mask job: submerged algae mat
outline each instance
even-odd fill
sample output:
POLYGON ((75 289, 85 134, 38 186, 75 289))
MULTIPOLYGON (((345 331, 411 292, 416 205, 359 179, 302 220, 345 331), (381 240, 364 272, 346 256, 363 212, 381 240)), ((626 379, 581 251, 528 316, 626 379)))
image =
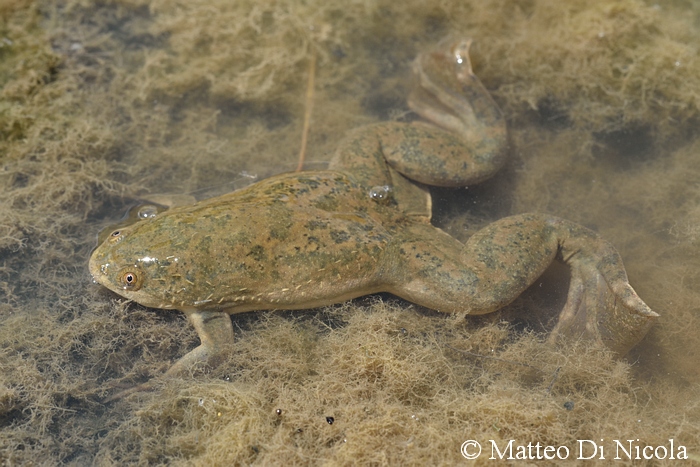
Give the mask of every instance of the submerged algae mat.
MULTIPOLYGON (((459 448, 464 441, 507 443, 567 446, 576 458, 577 439, 599 442, 607 460, 615 458, 614 438, 640 446, 685 446, 695 460, 700 453, 700 333, 700 140, 697 133, 700 80, 698 7, 689 2, 585 1, 396 2, 196 1, 191 2, 116 0, 99 4, 18 0, 0 3, 0 461, 3 465, 90 464, 450 464, 463 461, 459 448), (438 224, 461 240, 497 217, 528 211, 548 212, 590 226, 619 247, 635 289, 662 317, 647 338, 625 359, 616 360, 603 350, 572 342, 555 349, 543 344, 543 336, 565 297, 566 269, 555 268, 505 311, 481 318, 445 317, 384 295, 321 310, 248 314, 233 317, 238 345, 228 361, 212 372, 161 382, 157 390, 104 406, 100 401, 114 390, 159 374, 198 342, 180 313, 149 310, 123 301, 90 283, 86 263, 99 229, 116 222, 129 205, 152 193, 198 193, 201 188, 224 190, 285 167, 294 169, 301 135, 310 56, 316 56, 316 85, 307 160, 326 162, 345 130, 380 120, 405 118, 408 66, 413 55, 449 33, 473 36, 475 69, 509 118, 512 158, 502 174, 476 188, 434 191, 438 224)), ((498 465, 484 454, 477 462, 498 465)))

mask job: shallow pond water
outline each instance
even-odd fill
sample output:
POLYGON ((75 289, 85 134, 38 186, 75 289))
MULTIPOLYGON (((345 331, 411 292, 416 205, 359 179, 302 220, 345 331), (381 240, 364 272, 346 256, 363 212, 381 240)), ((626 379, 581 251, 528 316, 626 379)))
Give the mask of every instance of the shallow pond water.
POLYGON ((477 463, 498 465, 506 460, 489 459, 492 446, 539 444, 569 450, 569 460, 589 456, 629 465, 640 451, 640 465, 668 462, 684 448, 691 460, 700 456, 700 334, 700 179, 698 22, 700 9, 691 2, 496 0, 485 2, 335 2, 116 1, 94 6, 79 2, 24 1, 0 4, 0 392, 0 461, 4 464, 357 464, 451 464, 463 461, 462 443, 475 439, 485 448, 477 463), (86 261, 101 229, 115 224, 132 205, 157 194, 209 197, 297 166, 306 106, 312 103, 306 167, 323 167, 346 130, 382 120, 411 118, 405 103, 411 58, 448 34, 472 36, 474 69, 507 115, 510 134, 510 160, 502 172, 484 184, 459 190, 434 189, 435 223, 461 240, 493 220, 520 212, 546 212, 592 227, 620 250, 633 287, 661 317, 647 337, 622 360, 577 341, 555 349, 543 343, 567 292, 567 269, 556 266, 506 310, 479 318, 450 318, 384 294, 309 312, 250 313, 232 317, 237 342, 234 354, 216 370, 160 382, 157 389, 104 405, 104 396, 160 374, 175 360, 198 344, 196 335, 179 313, 148 309, 122 300, 90 282, 86 261), (306 85, 311 71, 316 81, 310 99, 306 85))

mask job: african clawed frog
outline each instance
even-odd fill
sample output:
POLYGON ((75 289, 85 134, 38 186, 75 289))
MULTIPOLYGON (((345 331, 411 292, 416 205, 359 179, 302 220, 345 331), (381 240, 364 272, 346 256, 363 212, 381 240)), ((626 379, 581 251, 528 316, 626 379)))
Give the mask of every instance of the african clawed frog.
POLYGON ((564 220, 540 214, 522 214, 499 220, 480 231, 463 244, 431 224, 431 199, 425 185, 461 187, 488 179, 503 165, 506 153, 506 128, 503 114, 472 71, 468 53, 470 40, 445 40, 432 51, 419 55, 412 68, 418 85, 409 100, 410 107, 426 121, 388 122, 352 130, 340 144, 328 170, 281 174, 226 195, 156 213, 115 231, 94 251, 88 265, 94 280, 122 296, 149 307, 180 310, 186 314, 200 336, 201 344, 174 364, 166 374, 176 374, 195 363, 217 364, 234 342, 230 314, 253 310, 311 308, 386 291, 425 307, 445 312, 488 313, 507 305, 536 280, 555 258, 570 265, 572 275, 567 301, 552 335, 596 340, 622 355, 642 338, 657 316, 630 287, 619 255, 612 246, 590 230, 564 220))

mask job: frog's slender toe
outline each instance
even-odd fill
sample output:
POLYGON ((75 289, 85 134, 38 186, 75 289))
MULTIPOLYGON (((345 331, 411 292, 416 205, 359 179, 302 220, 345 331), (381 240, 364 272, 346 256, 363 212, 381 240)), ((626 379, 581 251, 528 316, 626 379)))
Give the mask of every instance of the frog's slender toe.
POLYGON ((592 265, 572 265, 571 281, 566 304, 559 317, 558 322, 548 339, 552 342, 564 337, 568 340, 580 338, 595 341, 605 346, 619 356, 623 356, 642 339, 659 315, 650 309, 639 297, 626 280, 620 277, 611 278, 609 284, 602 273, 592 265))
POLYGON ((150 381, 119 391, 101 400, 102 404, 107 404, 123 398, 132 394, 139 392, 149 391, 154 389, 154 384, 150 381))

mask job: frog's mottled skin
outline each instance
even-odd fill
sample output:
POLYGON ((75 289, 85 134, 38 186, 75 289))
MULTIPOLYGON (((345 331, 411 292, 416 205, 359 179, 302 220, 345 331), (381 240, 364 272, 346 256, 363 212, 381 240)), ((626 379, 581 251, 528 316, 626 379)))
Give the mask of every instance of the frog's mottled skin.
POLYGON ((570 265, 572 273, 569 295, 553 335, 597 340, 622 355, 643 337, 656 316, 629 286, 621 259, 613 247, 590 230, 564 220, 538 214, 525 214, 502 219, 477 233, 463 244, 430 224, 430 196, 423 184, 458 187, 481 181, 493 175, 505 162, 506 132, 503 115, 471 70, 468 55, 469 40, 447 40, 417 59, 413 69, 419 83, 408 104, 429 122, 386 123, 354 130, 343 141, 328 170, 278 175, 227 195, 168 210, 152 210, 153 217, 132 221, 113 233, 93 252, 89 267, 95 281, 123 296, 150 307, 180 310, 187 314, 200 336, 201 345, 178 361, 167 373, 178 373, 196 362, 216 364, 234 342, 230 314, 264 309, 301 309, 325 305, 376 292, 390 292, 418 304, 444 312, 489 313, 509 303, 538 278, 555 258, 570 265))

